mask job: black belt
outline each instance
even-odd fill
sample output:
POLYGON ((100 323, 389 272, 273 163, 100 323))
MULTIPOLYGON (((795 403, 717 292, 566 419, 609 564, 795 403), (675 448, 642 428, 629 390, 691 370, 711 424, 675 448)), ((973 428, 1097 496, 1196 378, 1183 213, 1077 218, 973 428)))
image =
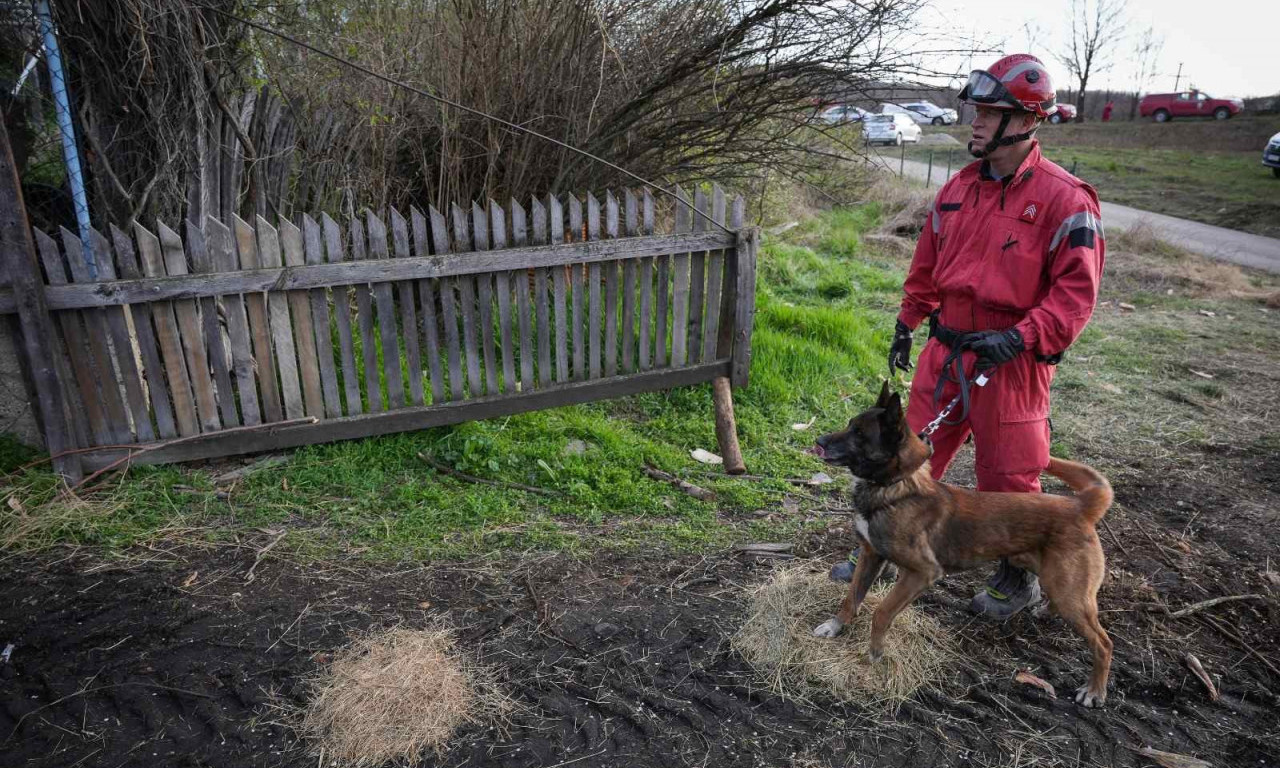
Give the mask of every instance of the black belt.
MULTIPOLYGON (((949 349, 954 349, 957 343, 961 343, 974 332, 963 332, 943 326, 938 319, 940 311, 936 311, 929 316, 929 338, 937 338, 941 344, 949 349)), ((1050 365, 1058 365, 1064 357, 1065 350, 1051 355, 1035 354, 1036 361, 1050 365)))

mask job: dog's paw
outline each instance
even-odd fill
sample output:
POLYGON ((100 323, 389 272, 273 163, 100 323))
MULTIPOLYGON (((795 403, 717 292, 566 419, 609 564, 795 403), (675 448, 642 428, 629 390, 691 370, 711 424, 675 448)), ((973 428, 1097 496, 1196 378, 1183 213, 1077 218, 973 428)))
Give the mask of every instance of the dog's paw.
POLYGON ((1077 690, 1075 699, 1076 703, 1088 708, 1100 708, 1104 705, 1106 697, 1105 690, 1100 694, 1095 694, 1089 690, 1089 686, 1082 686, 1077 690))
POLYGON ((837 618, 831 618, 814 629, 812 633, 814 637, 829 638, 834 638, 839 634, 843 627, 843 623, 837 618))
POLYGON ((884 653, 883 649, 877 649, 871 648, 868 654, 869 659, 872 664, 877 664, 883 661, 884 657, 884 653))

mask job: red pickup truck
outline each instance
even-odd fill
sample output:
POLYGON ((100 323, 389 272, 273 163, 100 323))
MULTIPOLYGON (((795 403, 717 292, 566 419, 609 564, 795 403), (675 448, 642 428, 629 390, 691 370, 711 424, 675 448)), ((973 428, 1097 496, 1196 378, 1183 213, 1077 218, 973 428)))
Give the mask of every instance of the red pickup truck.
POLYGON ((1203 92, 1194 90, 1175 93, 1151 94, 1144 97, 1140 103, 1140 113, 1142 117, 1151 117, 1157 122, 1165 122, 1175 117, 1212 117, 1219 120, 1225 120, 1243 111, 1243 102, 1238 99, 1215 99, 1203 92))

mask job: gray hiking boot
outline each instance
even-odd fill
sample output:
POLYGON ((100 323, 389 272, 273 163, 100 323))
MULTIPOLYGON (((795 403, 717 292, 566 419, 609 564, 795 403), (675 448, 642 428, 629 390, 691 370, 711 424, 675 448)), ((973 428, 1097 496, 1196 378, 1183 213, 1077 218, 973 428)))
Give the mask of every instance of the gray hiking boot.
POLYGON ((1000 620, 1008 619, 1027 607, 1037 605, 1042 597, 1038 578, 1035 574, 1010 565, 1007 560, 1002 559, 996 573, 992 576, 984 590, 976 594, 970 603, 970 611, 1000 620))
MULTIPOLYGON (((829 574, 829 578, 834 581, 849 583, 856 567, 857 561, 857 553, 850 553, 848 558, 833 566, 829 574)), ((891 563, 886 563, 876 582, 886 582, 896 579, 897 573, 897 566, 891 563)))

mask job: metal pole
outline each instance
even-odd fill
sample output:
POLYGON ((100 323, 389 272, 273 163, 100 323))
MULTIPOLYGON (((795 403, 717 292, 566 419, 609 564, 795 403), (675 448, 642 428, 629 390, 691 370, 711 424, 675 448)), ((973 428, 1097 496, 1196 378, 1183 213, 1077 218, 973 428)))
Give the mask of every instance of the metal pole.
POLYGON ((905 140, 900 145, 900 177, 904 176, 905 168, 905 140))
POLYGON ((64 155, 84 257, 91 277, 95 279, 99 276, 92 250, 91 226, 85 188, 75 136, 65 76, 48 0, 38 0, 36 7, 47 56, 51 89, 54 98, 57 121, 61 135, 64 155))
POLYGON ((932 149, 929 154, 928 167, 928 172, 927 176, 926 187, 931 186, 932 171, 934 159, 934 152, 932 149))
POLYGON ((953 150, 949 148, 947 155, 947 180, 949 180, 951 176, 953 150))
POLYGON ((1180 81, 1181 72, 1184 64, 1180 61, 1178 71, 1175 80, 1175 84, 1174 91, 1177 92, 1180 81))

